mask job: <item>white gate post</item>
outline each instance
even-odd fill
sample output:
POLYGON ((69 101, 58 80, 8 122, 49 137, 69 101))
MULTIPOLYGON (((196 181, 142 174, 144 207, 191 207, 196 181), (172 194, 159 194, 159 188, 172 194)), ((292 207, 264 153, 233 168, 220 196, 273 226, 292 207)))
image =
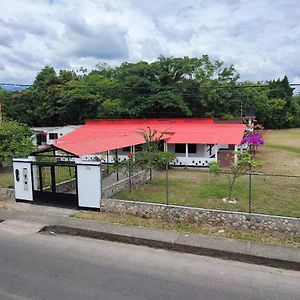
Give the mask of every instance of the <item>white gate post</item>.
POLYGON ((78 208, 85 209, 93 209, 100 210, 101 188, 101 162, 81 161, 76 161, 77 171, 77 179, 78 201, 78 208))
POLYGON ((15 195, 16 201, 27 201, 32 202, 33 200, 33 186, 32 184, 33 180, 32 180, 31 161, 34 159, 31 157, 26 158, 28 159, 20 158, 13 159, 13 170, 15 191, 15 195))

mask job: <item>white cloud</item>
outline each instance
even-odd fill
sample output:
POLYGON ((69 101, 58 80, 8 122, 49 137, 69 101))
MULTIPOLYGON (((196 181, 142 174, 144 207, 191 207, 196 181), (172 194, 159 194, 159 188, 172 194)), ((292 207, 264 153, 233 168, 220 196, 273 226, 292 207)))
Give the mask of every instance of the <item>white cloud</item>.
POLYGON ((153 60, 160 55, 185 56, 199 56, 206 54, 213 58, 223 60, 227 65, 234 64, 244 80, 266 80, 288 75, 291 80, 300 78, 299 64, 300 60, 300 26, 298 21, 300 16, 296 0, 255 0, 251 1, 239 0, 202 1, 198 0, 165 0, 161 1, 143 0, 116 0, 106 1, 88 0, 82 1, 54 0, 50 1, 42 0, 1 0, 0 31, 0 82, 11 81, 28 83, 33 81, 37 71, 47 64, 58 68, 75 68, 82 67, 93 68, 100 60, 114 65, 124 61, 153 60))

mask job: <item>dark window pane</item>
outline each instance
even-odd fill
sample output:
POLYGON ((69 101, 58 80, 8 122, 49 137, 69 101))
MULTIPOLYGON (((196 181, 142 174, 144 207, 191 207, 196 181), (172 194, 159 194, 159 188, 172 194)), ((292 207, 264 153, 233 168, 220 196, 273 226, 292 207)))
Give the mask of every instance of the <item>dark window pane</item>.
POLYGON ((59 138, 58 137, 58 133, 49 133, 49 139, 51 140, 59 138))
POLYGON ((185 153, 186 151, 186 145, 184 144, 175 144, 175 153, 185 153))
POLYGON ((122 152, 130 152, 130 147, 125 147, 121 149, 124 151, 122 152))
POLYGON ((196 146, 198 145, 194 144, 188 144, 188 153, 196 153, 197 151, 197 147, 196 146))

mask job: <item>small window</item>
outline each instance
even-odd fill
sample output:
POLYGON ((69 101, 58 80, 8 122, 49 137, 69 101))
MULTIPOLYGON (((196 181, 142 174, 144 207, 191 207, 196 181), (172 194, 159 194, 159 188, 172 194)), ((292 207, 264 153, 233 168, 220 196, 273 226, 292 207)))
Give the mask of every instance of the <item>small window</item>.
POLYGON ((196 146, 198 145, 194 144, 188 144, 188 153, 196 153, 197 151, 197 147, 196 146))
POLYGON ((41 145, 46 142, 46 135, 41 134, 37 134, 36 137, 37 141, 37 145, 41 145))
POLYGON ((58 133, 49 133, 49 139, 51 140, 59 138, 58 137, 58 133))
POLYGON ((186 151, 186 145, 184 144, 175 144, 175 153, 185 153, 186 151))
MULTIPOLYGON (((175 153, 186 153, 186 144, 175 144, 175 153)), ((197 151, 197 145, 195 144, 188 144, 188 153, 196 153, 197 151)))
POLYGON ((130 152, 130 147, 131 146, 122 148, 122 151, 125 152, 130 152))

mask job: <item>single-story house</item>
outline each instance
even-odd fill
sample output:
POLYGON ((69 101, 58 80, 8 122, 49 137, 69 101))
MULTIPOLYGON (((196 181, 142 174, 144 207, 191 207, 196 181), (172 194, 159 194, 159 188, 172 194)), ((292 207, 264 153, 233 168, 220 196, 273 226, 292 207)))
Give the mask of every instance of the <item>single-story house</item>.
POLYGON ((164 119, 110 119, 88 120, 85 124, 58 138, 53 144, 54 147, 87 160, 99 159, 104 163, 113 163, 117 160, 122 161, 127 159, 129 153, 134 153, 140 150, 145 141, 140 132, 149 128, 154 129, 159 133, 165 132, 162 138, 162 150, 175 152, 176 158, 172 164, 178 166, 207 167, 210 162, 214 161, 218 161, 223 165, 227 165, 231 159, 233 151, 241 150, 245 147, 241 143, 246 129, 246 125, 241 123, 221 122, 212 118, 168 118, 164 119))

